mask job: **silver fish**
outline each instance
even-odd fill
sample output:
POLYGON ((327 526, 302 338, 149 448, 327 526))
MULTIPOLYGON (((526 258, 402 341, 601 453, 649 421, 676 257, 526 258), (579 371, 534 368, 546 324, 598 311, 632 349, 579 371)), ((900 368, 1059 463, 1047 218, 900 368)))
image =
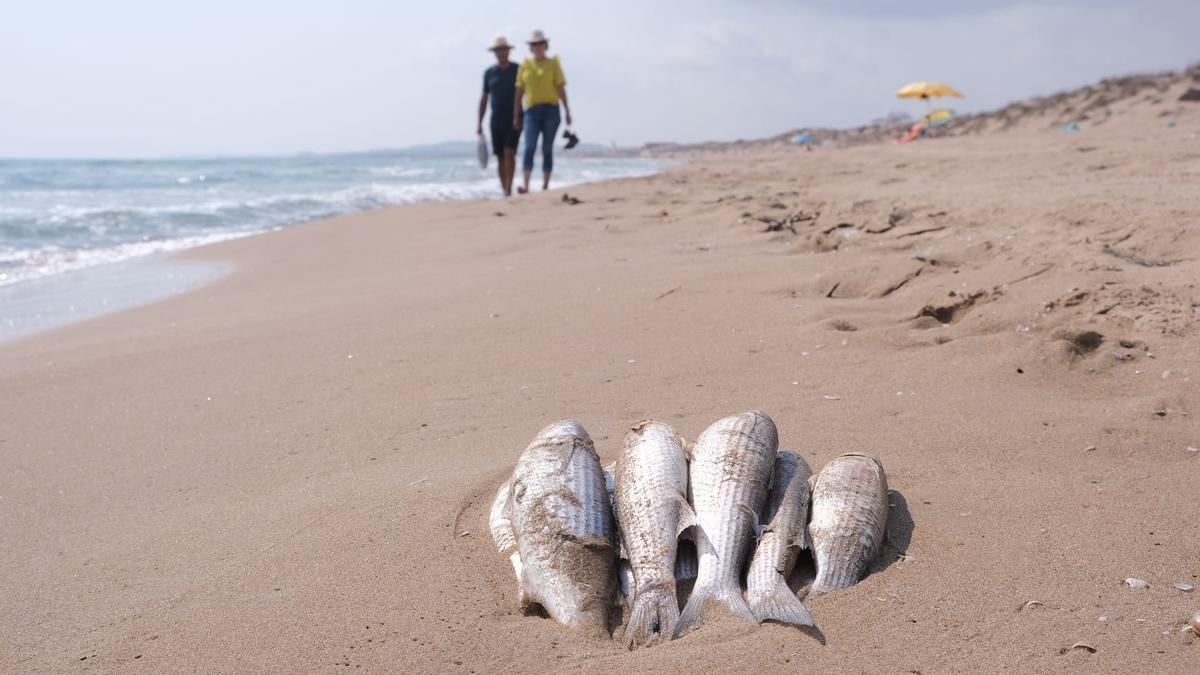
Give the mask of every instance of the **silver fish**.
MULTIPOLYGON (((698 561, 695 546, 687 532, 679 538, 675 566, 675 577, 678 592, 683 596, 689 593, 698 573, 698 561)), ((618 553, 617 567, 618 589, 620 597, 624 599, 627 607, 631 607, 635 599, 635 584, 630 560, 622 558, 618 553)), ((615 462, 603 468, 609 498, 616 520, 618 534, 620 530, 620 520, 616 513, 615 498, 615 479, 613 474, 616 465, 615 462)), ((519 559, 514 559, 514 566, 519 565, 519 559)), ((618 541, 618 552, 622 548, 618 541)))
POLYGON ((805 460, 793 451, 785 450, 779 453, 775 460, 771 491, 763 516, 766 521, 747 574, 747 600, 753 614, 759 621, 772 620, 796 625, 813 626, 812 616, 787 584, 787 578, 796 563, 800 550, 808 548, 807 529, 810 495, 809 480, 812 471, 805 460))
POLYGON ((888 490, 886 476, 880 461, 865 454, 851 453, 839 456, 826 465, 817 478, 813 490, 812 519, 808 529, 816 564, 816 578, 810 590, 810 594, 821 594, 834 589, 851 587, 861 578, 869 565, 878 555, 883 543, 888 513, 888 490))
POLYGON ((645 644, 656 632, 670 640, 679 614, 675 576, 678 537, 681 532, 695 524, 695 515, 687 500, 688 465, 683 440, 669 425, 651 419, 637 423, 626 435, 615 468, 615 503, 620 536, 620 557, 630 565, 633 575, 631 610, 624 636, 631 650, 645 644))
POLYGON ((751 550, 771 478, 778 443, 775 423, 765 414, 756 410, 719 420, 702 433, 692 449, 690 469, 690 490, 699 525, 693 529, 699 560, 697 580, 676 627, 676 638, 702 623, 707 606, 713 602, 721 603, 734 614, 749 621, 756 621, 741 592, 740 580, 741 572, 751 550))
POLYGON ((550 617, 568 626, 608 636, 609 611, 613 600, 615 525, 606 492, 604 477, 591 439, 579 423, 568 419, 549 425, 540 432, 519 458, 507 490, 502 486, 494 502, 490 522, 494 540, 501 553, 514 552, 513 565, 518 577, 518 600, 523 611, 540 605, 550 617))

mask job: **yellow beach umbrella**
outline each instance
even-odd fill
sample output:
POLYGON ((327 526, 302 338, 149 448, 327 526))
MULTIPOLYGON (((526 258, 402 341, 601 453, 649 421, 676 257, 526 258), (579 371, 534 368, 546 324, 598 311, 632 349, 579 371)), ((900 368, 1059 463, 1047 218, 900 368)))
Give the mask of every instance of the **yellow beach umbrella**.
POLYGON ((939 82, 916 82, 906 85, 897 92, 897 96, 901 98, 913 98, 928 99, 934 97, 952 96, 958 98, 963 98, 962 94, 949 85, 939 82))

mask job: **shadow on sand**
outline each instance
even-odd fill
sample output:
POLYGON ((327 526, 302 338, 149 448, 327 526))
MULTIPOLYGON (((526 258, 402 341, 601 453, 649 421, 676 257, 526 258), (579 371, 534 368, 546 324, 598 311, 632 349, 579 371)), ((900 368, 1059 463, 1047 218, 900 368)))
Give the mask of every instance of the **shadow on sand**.
POLYGON ((915 525, 903 494, 895 490, 890 490, 888 520, 885 538, 885 545, 878 559, 871 569, 872 574, 885 570, 907 554, 915 525))

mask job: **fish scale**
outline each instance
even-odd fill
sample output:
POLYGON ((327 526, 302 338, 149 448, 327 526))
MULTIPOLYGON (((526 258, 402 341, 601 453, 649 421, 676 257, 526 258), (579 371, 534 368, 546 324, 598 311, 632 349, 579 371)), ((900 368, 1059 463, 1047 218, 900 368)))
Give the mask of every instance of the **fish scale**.
POLYGON ((813 488, 812 517, 809 530, 817 571, 810 593, 817 594, 854 585, 863 575, 869 565, 878 555, 884 540, 888 509, 888 492, 886 475, 879 460, 868 455, 850 453, 834 458, 820 473, 813 488))
POLYGON ((742 569, 748 557, 763 508, 772 474, 778 442, 776 426, 769 416, 758 410, 720 419, 702 433, 693 447, 689 475, 689 486, 699 525, 696 540, 699 562, 696 584, 676 628, 677 636, 702 623, 707 606, 714 602, 722 603, 735 615, 751 621, 755 619, 741 593, 740 581, 742 569))

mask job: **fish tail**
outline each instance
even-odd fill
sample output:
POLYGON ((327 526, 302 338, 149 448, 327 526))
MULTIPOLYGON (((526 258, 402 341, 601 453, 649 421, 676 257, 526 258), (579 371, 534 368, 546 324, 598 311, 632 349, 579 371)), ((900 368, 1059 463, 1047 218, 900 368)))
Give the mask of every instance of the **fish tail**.
POLYGON ((809 595, 818 595, 827 593, 834 590, 847 588, 854 585, 859 579, 860 575, 851 567, 847 565, 831 564, 822 565, 818 563, 816 576, 809 591, 809 595))
POLYGON ((628 624, 625 630, 625 637, 631 650, 643 645, 657 632, 667 640, 672 639, 676 624, 680 615, 674 584, 665 584, 647 589, 640 589, 634 600, 628 624))
POLYGON ((674 632, 675 639, 703 624, 711 604, 718 603, 725 606, 730 613, 751 622, 757 622, 743 596, 736 582, 713 585, 698 586, 694 589, 685 607, 680 616, 674 632))
POLYGON ((773 574, 768 588, 753 598, 749 604, 754 617, 760 622, 770 620, 800 626, 813 626, 814 622, 810 613, 807 609, 787 585, 781 575, 773 574))

